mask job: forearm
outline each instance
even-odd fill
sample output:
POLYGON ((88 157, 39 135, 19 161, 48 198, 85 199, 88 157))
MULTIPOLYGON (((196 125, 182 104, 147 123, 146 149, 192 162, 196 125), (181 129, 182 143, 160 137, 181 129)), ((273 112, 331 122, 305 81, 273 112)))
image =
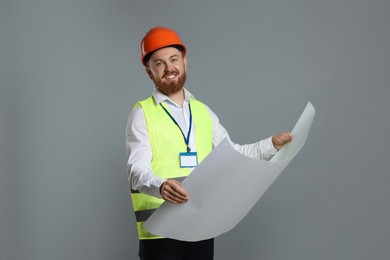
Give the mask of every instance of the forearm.
POLYGON ((132 190, 147 194, 158 198, 161 198, 160 189, 161 185, 166 181, 166 179, 155 176, 151 170, 130 165, 129 168, 129 172, 128 179, 130 187, 132 190))
POLYGON ((255 158, 262 160, 266 160, 277 152, 275 148, 272 143, 272 137, 268 138, 255 143, 242 145, 233 143, 229 138, 229 140, 235 149, 244 155, 248 157, 255 158))
POLYGON ((220 142, 226 138, 235 149, 239 152, 246 156, 263 160, 266 160, 277 152, 272 142, 272 137, 259 141, 255 143, 242 145, 232 142, 228 133, 224 127, 220 123, 218 118, 214 112, 209 108, 209 110, 213 123, 213 147, 216 147, 220 142))

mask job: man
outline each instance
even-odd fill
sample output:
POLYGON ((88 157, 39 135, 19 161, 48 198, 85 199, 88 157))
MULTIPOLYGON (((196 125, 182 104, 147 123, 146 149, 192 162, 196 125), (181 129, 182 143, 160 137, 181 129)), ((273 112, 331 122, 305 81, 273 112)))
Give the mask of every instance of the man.
POLYGON ((184 260, 199 259, 204 260, 213 259, 214 243, 213 239, 195 242, 187 242, 164 238, 153 235, 143 228, 143 224, 147 219, 161 204, 164 200, 176 204, 186 203, 190 199, 190 195, 181 186, 181 182, 207 155, 216 146, 225 138, 240 152, 247 156, 260 159, 266 159, 273 155, 286 143, 291 141, 293 136, 288 132, 282 133, 256 143, 245 145, 234 144, 214 113, 204 104, 199 101, 185 88, 187 62, 186 55, 186 48, 175 31, 161 27, 156 27, 147 32, 141 43, 141 62, 145 67, 147 75, 154 82, 155 88, 151 97, 143 101, 138 102, 129 116, 126 132, 126 144, 128 159, 128 178, 132 192, 132 200, 137 222, 138 232, 140 242, 139 255, 141 260, 154 259, 184 260))

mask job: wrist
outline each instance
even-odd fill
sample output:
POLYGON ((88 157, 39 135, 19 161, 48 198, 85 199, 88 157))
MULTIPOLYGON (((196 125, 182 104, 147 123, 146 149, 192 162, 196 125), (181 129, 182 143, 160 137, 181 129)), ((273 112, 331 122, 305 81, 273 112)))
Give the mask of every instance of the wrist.
POLYGON ((164 181, 161 185, 159 189, 160 193, 161 196, 163 194, 163 190, 165 185, 167 181, 164 181))

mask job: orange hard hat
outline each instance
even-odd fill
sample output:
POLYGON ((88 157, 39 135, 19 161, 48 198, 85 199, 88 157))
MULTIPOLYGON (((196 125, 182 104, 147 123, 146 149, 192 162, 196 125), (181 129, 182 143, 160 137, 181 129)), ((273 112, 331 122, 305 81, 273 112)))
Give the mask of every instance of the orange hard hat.
POLYGON ((145 35, 141 42, 141 61, 145 67, 147 67, 146 62, 147 62, 145 58, 154 51, 155 51, 161 48, 174 45, 179 46, 182 48, 183 55, 187 54, 186 53, 186 49, 184 45, 176 32, 170 29, 162 27, 155 27, 148 31, 145 35))

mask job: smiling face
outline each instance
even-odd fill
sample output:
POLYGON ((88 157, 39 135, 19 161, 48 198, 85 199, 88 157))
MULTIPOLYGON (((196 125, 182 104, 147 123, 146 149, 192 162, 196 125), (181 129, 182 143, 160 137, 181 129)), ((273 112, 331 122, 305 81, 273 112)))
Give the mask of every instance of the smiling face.
POLYGON ((158 89, 163 93, 168 96, 177 92, 181 90, 184 86, 186 78, 186 57, 183 57, 181 52, 176 48, 172 47, 165 47, 154 52, 151 56, 148 62, 148 67, 146 70, 149 76, 153 81, 158 89))

